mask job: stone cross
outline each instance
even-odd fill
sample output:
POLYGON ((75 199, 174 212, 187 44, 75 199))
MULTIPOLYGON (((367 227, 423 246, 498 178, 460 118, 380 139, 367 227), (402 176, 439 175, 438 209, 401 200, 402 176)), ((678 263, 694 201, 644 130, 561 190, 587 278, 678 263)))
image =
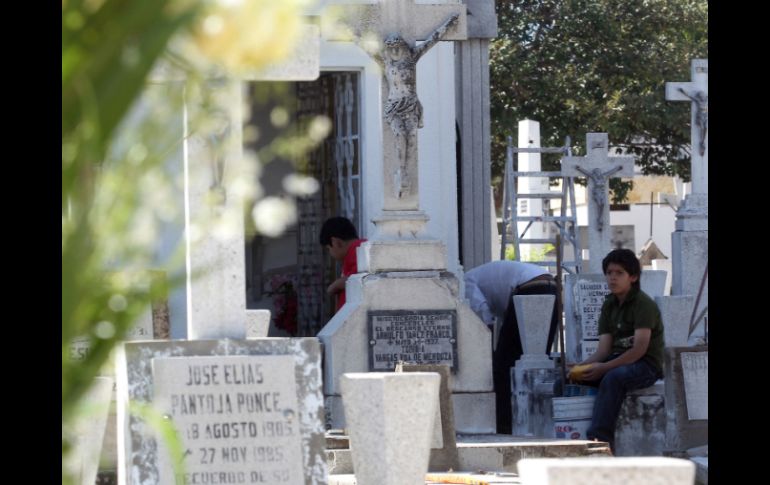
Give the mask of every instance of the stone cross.
POLYGON ((666 82, 665 100, 674 101, 691 101, 691 164, 692 194, 707 194, 708 181, 708 59, 693 59, 691 63, 691 82, 666 82))
POLYGON ((463 40, 467 38, 466 31, 465 6, 461 4, 449 5, 414 4, 414 0, 390 0, 371 5, 349 8, 343 18, 351 27, 358 43, 378 64, 383 71, 383 115, 384 179, 384 210, 406 210, 415 211, 419 210, 417 130, 423 126, 423 108, 417 96, 416 63, 424 54, 440 40, 463 40), (419 40, 425 40, 420 45, 415 44, 419 40), (370 42, 375 39, 380 42, 370 42))
POLYGON ((449 30, 443 40, 463 40, 467 39, 466 30, 466 6, 458 2, 454 4, 445 3, 437 4, 422 3, 418 4, 413 0, 373 0, 368 4, 360 5, 362 2, 354 6, 346 5, 346 9, 342 14, 344 22, 348 24, 357 35, 372 34, 382 38, 391 34, 398 33, 409 45, 414 45, 416 41, 428 39, 438 25, 454 14, 458 15, 457 28, 449 30))
POLYGON ((586 133, 586 149, 587 155, 582 157, 563 157, 562 162, 562 175, 572 177, 585 175, 588 179, 588 189, 591 194, 588 204, 589 210, 588 232, 589 236, 588 244, 589 250, 589 271, 593 273, 601 273, 601 260, 611 249, 611 231, 604 229, 609 227, 608 187, 607 181, 610 176, 621 177, 633 177, 634 158, 629 156, 623 157, 608 157, 608 137, 607 133, 586 133))
MULTIPOLYGON (((666 99, 672 101, 689 101, 691 105, 691 169, 692 189, 677 210, 676 230, 672 235, 672 295, 695 295, 699 293, 707 265, 708 255, 708 59, 693 59, 691 63, 691 82, 666 82, 666 99)), ((697 309, 707 308, 708 296, 708 285, 706 281, 700 301, 704 304, 697 309)))

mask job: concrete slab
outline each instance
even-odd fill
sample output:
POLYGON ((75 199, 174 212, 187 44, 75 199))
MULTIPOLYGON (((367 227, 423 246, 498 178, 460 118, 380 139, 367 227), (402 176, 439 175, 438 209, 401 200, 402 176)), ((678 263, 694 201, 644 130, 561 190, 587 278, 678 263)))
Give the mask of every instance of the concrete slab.
MULTIPOLYGON (((611 456, 607 443, 582 440, 564 440, 520 437, 505 435, 489 434, 491 435, 457 435, 457 449, 460 466, 458 470, 481 470, 498 473, 517 473, 516 463, 523 458, 600 457, 611 456)), ((353 468, 349 449, 327 449, 326 453, 330 476, 336 475, 353 474, 353 468)), ((330 482, 328 483, 349 483, 351 482, 330 482)))

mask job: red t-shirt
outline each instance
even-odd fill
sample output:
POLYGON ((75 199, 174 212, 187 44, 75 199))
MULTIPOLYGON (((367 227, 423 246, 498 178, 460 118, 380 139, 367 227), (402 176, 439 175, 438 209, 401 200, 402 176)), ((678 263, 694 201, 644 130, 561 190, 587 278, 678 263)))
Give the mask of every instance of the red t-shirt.
MULTIPOLYGON (((360 246, 360 245, 368 240, 364 239, 356 239, 349 246, 343 261, 342 270, 342 276, 349 276, 358 272, 357 267, 357 259, 356 248, 360 246)), ((338 311, 345 304, 346 298, 345 291, 344 289, 338 293, 336 311, 338 311)))

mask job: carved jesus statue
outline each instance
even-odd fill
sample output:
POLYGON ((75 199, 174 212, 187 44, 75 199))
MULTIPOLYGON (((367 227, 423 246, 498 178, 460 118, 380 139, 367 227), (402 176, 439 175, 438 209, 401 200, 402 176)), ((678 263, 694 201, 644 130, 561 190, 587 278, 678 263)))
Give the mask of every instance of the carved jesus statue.
POLYGON ((707 134, 708 124, 708 96, 702 91, 698 91, 693 94, 688 93, 679 87, 679 91, 693 101, 696 105, 696 125, 698 126, 700 138, 699 143, 699 152, 702 157, 705 153, 705 147, 706 149, 705 139, 707 134))
POLYGON ((603 211, 605 202, 607 195, 607 180, 609 176, 621 170, 622 166, 616 166, 604 172, 599 168, 594 168, 589 172, 577 164, 574 168, 587 177, 593 182, 592 193, 592 197, 597 207, 597 231, 603 231, 603 211))
POLYGON ((416 92, 416 63, 429 49, 444 37, 451 26, 457 23, 459 15, 454 13, 443 23, 420 45, 412 46, 398 34, 392 34, 385 38, 381 50, 368 52, 383 70, 383 75, 387 83, 388 95, 384 110, 384 118, 394 134, 398 164, 392 175, 395 194, 397 198, 409 195, 412 189, 412 175, 417 169, 417 130, 423 127, 423 109, 416 92))

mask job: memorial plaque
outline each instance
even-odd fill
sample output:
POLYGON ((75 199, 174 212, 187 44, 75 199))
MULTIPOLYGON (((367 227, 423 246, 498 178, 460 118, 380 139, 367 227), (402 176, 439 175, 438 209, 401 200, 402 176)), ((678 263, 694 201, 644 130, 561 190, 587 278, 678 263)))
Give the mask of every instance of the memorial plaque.
POLYGON ((303 484, 301 439, 298 420, 297 389, 294 373, 294 357, 286 355, 260 356, 174 357, 153 359, 154 402, 160 412, 171 419, 177 427, 185 455, 183 476, 175 476, 169 455, 160 439, 159 467, 161 484, 216 483, 252 484, 257 483, 303 484))
POLYGON ((582 354, 584 359, 590 356, 597 351, 599 343, 599 339, 584 339, 582 343, 582 354))
POLYGON ((450 366, 452 373, 457 373, 457 310, 383 310, 367 312, 369 347, 369 371, 382 371, 393 370, 397 362, 403 362, 417 364, 442 364, 450 366))
POLYGON ((572 288, 573 294, 571 300, 574 306, 573 316, 574 324, 578 326, 577 333, 580 344, 580 350, 576 360, 581 362, 597 350, 599 341, 598 322, 606 295, 610 293, 608 285, 603 275, 597 275, 591 279, 578 278, 572 288))
POLYGON ((598 282, 582 280, 578 280, 576 287, 577 297, 576 299, 580 315, 583 340, 598 340, 599 336, 598 329, 598 322, 605 296, 610 293, 608 284, 605 282, 598 282))
POLYGON ((703 419, 708 420, 708 352, 682 352, 681 357, 685 393, 688 416, 689 420, 703 419))

